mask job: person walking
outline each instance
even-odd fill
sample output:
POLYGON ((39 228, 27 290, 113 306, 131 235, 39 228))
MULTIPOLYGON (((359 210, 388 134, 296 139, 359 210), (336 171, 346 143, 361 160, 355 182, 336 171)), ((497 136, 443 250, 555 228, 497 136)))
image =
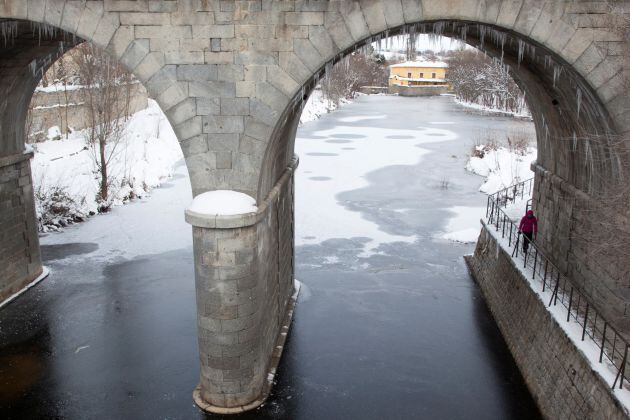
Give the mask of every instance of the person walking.
POLYGON ((528 210, 521 220, 519 226, 519 233, 523 233, 523 252, 526 254, 528 250, 529 244, 532 239, 536 239, 537 235, 538 228, 537 223, 537 219, 534 215, 534 213, 532 210, 528 210))

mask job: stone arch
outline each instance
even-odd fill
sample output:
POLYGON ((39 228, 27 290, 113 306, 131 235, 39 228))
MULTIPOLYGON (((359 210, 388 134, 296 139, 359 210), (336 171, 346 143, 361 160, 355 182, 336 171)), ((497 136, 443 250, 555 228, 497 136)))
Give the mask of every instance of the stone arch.
MULTIPOLYGON (((150 54, 145 43, 133 39, 133 30, 119 25, 117 16, 113 17, 103 11, 103 7, 95 2, 83 2, 56 0, 40 1, 0 2, 0 99, 0 182, 4 188, 1 199, 3 203, 2 230, 8 232, 2 239, 0 247, 0 275, 3 279, 0 289, 0 300, 4 300, 43 274, 40 253, 29 158, 33 155, 25 147, 25 125, 29 104, 34 91, 47 69, 62 55, 80 43, 90 41, 108 53, 139 79, 162 107, 172 106, 167 97, 160 97, 158 93, 177 85, 164 71, 156 57, 150 54)), ((171 124, 177 120, 177 113, 168 115, 171 124)))
POLYGON ((432 33, 457 38, 481 49, 491 56, 498 57, 510 67, 512 75, 524 91, 533 110, 539 141, 539 164, 581 190, 588 192, 601 187, 602 181, 619 175, 614 159, 609 158, 610 151, 606 144, 571 142, 575 138, 583 139, 594 136, 604 136, 627 133, 630 129, 626 118, 616 104, 623 99, 623 76, 620 56, 606 56, 596 37, 620 40, 614 31, 604 36, 589 29, 581 29, 570 23, 566 5, 559 2, 542 3, 533 1, 506 2, 498 1, 460 1, 442 2, 416 1, 390 2, 386 8, 381 0, 339 3, 332 12, 330 4, 326 10, 324 26, 310 31, 308 39, 294 39, 294 51, 280 56, 279 73, 271 83, 283 89, 287 97, 270 102, 276 110, 284 101, 285 105, 276 122, 262 162, 258 188, 258 201, 263 199, 292 157, 292 135, 287 136, 287 127, 296 125, 288 121, 300 116, 295 109, 325 73, 326 69, 357 48, 385 37, 412 31, 419 33, 432 33), (585 155, 592 155, 591 162, 585 162, 585 155), (552 144, 551 137, 564 144, 552 144))
MULTIPOLYGON (((617 154, 618 145, 628 151, 630 128, 628 106, 627 80, 623 70, 623 53, 610 52, 615 49, 624 50, 627 46, 618 28, 612 22, 604 29, 593 29, 577 23, 590 14, 588 7, 567 4, 563 2, 510 1, 392 1, 366 0, 326 5, 322 26, 309 28, 308 39, 294 39, 294 50, 280 55, 279 68, 270 83, 286 92, 286 98, 269 101, 276 109, 283 103, 262 159, 258 188, 258 201, 263 201, 292 164, 294 140, 300 113, 300 106, 328 68, 356 48, 384 37, 411 31, 443 35, 461 39, 508 65, 515 80, 526 94, 536 127, 539 156, 532 167, 535 171, 534 207, 545 229, 541 239, 542 248, 606 318, 625 334, 630 335, 630 323, 626 314, 629 301, 627 290, 630 280, 613 267, 623 265, 626 257, 618 252, 594 257, 590 252, 589 232, 597 229, 597 219, 624 218, 627 227, 628 219, 617 210, 604 209, 597 203, 598 199, 624 180, 623 170, 628 168, 628 154, 617 154)), ((617 17, 608 15, 610 23, 617 17)))

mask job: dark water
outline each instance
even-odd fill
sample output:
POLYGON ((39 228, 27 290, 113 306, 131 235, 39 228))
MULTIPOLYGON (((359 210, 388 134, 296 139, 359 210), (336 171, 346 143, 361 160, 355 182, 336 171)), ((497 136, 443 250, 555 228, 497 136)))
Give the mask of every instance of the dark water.
MULTIPOLYGON (((359 237, 339 238, 296 248, 296 275, 303 287, 273 393, 262 408, 237 418, 312 419, 533 419, 541 417, 479 292, 465 268, 461 255, 471 252, 474 246, 431 239, 450 217, 443 209, 455 205, 483 205, 484 197, 475 192, 480 180, 463 171, 465 145, 454 142, 422 146, 433 151, 419 165, 381 168, 369 174, 369 187, 340 194, 339 202, 389 232, 414 232, 417 242, 382 244, 377 255, 365 256, 361 253, 368 239, 359 237), (447 192, 435 186, 447 175, 450 187, 447 192), (393 201, 410 210, 403 213, 394 211, 393 201)), ((181 207, 162 205, 171 195, 190 187, 186 178, 174 178, 166 190, 156 191, 149 202, 123 208, 44 239, 43 254, 51 276, 0 311, 0 417, 10 419, 47 418, 88 419, 180 419, 208 418, 193 405, 191 395, 198 381, 194 286, 190 234, 167 243, 159 253, 128 256, 119 251, 138 242, 155 240, 154 232, 122 214, 156 215, 159 208, 161 230, 178 238, 183 228, 181 207), (132 225, 134 234, 116 241, 110 240, 112 223, 132 225)), ((300 130, 311 141, 321 141, 314 132, 336 125, 334 119, 375 109, 415 112, 428 104, 412 102, 407 98, 369 97, 300 130)), ((464 135, 477 125, 508 126, 509 119, 471 116, 445 99, 433 103, 428 117, 458 122, 448 128, 464 135)), ((404 123, 393 117, 368 123, 385 127, 404 123)), ((348 133, 349 127, 367 122, 356 122, 339 132, 338 138, 360 140, 348 133)), ((324 155, 312 159, 336 158, 324 155)))

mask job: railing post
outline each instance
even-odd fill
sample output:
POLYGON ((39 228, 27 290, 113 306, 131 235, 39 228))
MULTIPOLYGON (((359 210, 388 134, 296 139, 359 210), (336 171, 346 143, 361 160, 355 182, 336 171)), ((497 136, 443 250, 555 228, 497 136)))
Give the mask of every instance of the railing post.
POLYGON ((571 321, 570 320, 570 312, 572 304, 573 293, 574 289, 575 288, 571 287, 570 294, 568 309, 567 316, 567 322, 571 321))
POLYGON ((557 301, 557 295, 559 286, 560 278, 560 274, 558 271, 557 281, 553 292, 549 302, 548 306, 552 306, 551 305, 553 301, 554 306, 556 305, 557 301))
POLYGON ((537 260, 538 256, 538 252, 537 248, 534 248, 535 251, 534 258, 533 272, 532 279, 535 279, 536 272, 537 260))
POLYGON ((586 305, 583 328, 581 340, 584 341, 586 329, 587 328, 587 324, 589 309, 589 305, 587 301, 586 305))
POLYGON ((548 270, 548 260, 545 260, 544 272, 543 283, 543 292, 545 291, 546 283, 547 274, 548 270))
POLYGON ((604 325, 602 337, 602 341, 600 351, 599 361, 601 364, 605 346, 605 340, 607 327, 607 323, 608 322, 604 321, 604 325))
POLYGON ((627 357, 628 349, 628 345, 626 344, 625 346, 623 360, 622 358, 622 363, 620 366, 614 382, 612 388, 614 389, 617 381, 619 378, 619 389, 622 389, 623 377, 624 379, 625 371, 625 366, 627 357))
POLYGON ((507 217, 504 213, 503 219, 502 234, 502 238, 506 237, 505 236, 505 231, 506 219, 507 217))

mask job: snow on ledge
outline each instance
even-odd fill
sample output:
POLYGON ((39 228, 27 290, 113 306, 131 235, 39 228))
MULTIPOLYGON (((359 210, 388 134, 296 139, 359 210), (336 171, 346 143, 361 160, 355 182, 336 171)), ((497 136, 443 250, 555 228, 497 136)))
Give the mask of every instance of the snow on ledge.
POLYGON ((198 214, 212 216, 230 216, 251 213, 256 213, 258 210, 255 199, 248 195, 240 192, 229 190, 216 190, 203 193, 195 197, 188 210, 198 214))

